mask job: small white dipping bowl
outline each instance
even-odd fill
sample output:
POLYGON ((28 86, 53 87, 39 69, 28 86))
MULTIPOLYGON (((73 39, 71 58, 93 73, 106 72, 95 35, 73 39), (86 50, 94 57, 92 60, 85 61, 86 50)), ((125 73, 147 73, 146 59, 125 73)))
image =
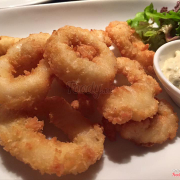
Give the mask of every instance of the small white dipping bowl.
POLYGON ((176 40, 165 44, 158 49, 155 54, 154 59, 154 69, 157 76, 160 81, 164 87, 166 91, 177 105, 180 107, 180 90, 171 83, 164 75, 161 70, 162 67, 164 62, 168 59, 174 57, 175 57, 175 51, 180 50, 180 40, 176 40))

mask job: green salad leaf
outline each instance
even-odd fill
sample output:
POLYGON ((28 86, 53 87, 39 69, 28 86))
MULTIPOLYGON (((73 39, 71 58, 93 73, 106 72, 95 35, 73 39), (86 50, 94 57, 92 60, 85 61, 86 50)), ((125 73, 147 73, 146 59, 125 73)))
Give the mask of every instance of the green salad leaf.
POLYGON ((173 40, 180 39, 180 1, 178 1, 174 9, 175 10, 172 10, 168 11, 167 7, 163 7, 160 12, 156 12, 158 11, 154 9, 154 7, 152 3, 148 6, 145 8, 143 12, 138 12, 135 17, 134 19, 130 19, 126 21, 131 27, 135 29, 136 33, 138 33, 141 38, 145 44, 149 44, 149 49, 155 51, 162 45, 168 42, 173 40))

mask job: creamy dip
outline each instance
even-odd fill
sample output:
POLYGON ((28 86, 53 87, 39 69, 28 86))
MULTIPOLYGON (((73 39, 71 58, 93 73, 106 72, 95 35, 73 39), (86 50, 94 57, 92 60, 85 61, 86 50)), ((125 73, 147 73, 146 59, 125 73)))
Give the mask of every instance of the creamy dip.
POLYGON ((175 57, 167 59, 168 60, 165 60, 164 64, 161 69, 166 78, 175 86, 180 89, 180 51, 176 51, 175 53, 175 57))

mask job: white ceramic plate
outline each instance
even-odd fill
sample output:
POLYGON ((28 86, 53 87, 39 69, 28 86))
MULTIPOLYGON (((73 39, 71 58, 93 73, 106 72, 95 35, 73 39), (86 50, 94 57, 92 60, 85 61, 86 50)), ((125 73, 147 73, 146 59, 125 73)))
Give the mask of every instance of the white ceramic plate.
POLYGON ((0 0, 0 8, 5 8, 12 7, 21 6, 35 4, 46 2, 50 1, 51 0, 0 0))
MULTIPOLYGON (((0 11, 0 35, 14 36, 19 37, 27 37, 30 33, 47 32, 51 33, 53 29, 57 29, 65 25, 70 25, 79 26, 83 28, 87 28, 104 29, 110 21, 117 20, 124 21, 135 16, 136 13, 143 10, 146 6, 150 4, 150 1, 89 1, 87 2, 78 2, 47 5, 41 5, 30 7, 23 7, 12 9, 5 9, 0 11)), ((180 132, 178 131, 176 139, 150 148, 139 147, 130 142, 119 137, 117 141, 112 143, 106 140, 104 154, 101 160, 91 167, 85 172, 76 176, 70 175, 62 177, 61 180, 117 180, 127 180, 162 179, 175 179, 172 175, 174 169, 180 169, 180 155, 179 151, 180 147, 180 132)), ((17 179, 30 180, 34 179, 35 180, 52 180, 61 179, 54 176, 46 175, 42 175, 37 171, 32 170, 28 165, 25 165, 12 157, 1 148, 0 149, 0 153, 1 157, 0 162, 0 180, 12 180, 17 179)), ((156 8, 159 9, 163 6, 173 7, 176 1, 154 1, 153 3, 156 8)), ((168 100, 173 106, 179 117, 180 117, 180 110, 170 99, 168 95, 164 92, 161 96, 168 100)))

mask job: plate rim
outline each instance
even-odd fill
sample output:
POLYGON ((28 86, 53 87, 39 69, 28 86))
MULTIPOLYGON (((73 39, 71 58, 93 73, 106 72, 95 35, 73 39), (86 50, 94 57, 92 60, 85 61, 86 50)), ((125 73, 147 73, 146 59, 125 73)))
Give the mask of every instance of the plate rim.
POLYGON ((23 3, 15 4, 6 6, 6 5, 1 7, 1 4, 0 6, 0 10, 5 9, 14 8, 27 6, 31 6, 36 5, 40 3, 43 3, 51 1, 49 0, 34 0, 29 2, 25 3, 27 2, 23 3))
MULTIPOLYGON (((131 1, 136 2, 145 2, 145 0, 127 0, 109 0, 99 0, 97 1, 86 1, 68 2, 57 3, 49 4, 44 4, 29 6, 23 6, 14 8, 10 7, 12 8, 3 9, 1 13, 1 9, 0 11, 0 15, 3 15, 3 12, 6 13, 13 11, 13 12, 20 11, 20 12, 26 10, 33 10, 34 8, 37 9, 37 10, 42 8, 42 10, 43 10, 49 7, 53 9, 56 5, 57 8, 60 8, 68 6, 73 6, 75 4, 76 6, 74 7, 76 7, 83 4, 83 5, 86 4, 86 5, 90 4, 94 5, 99 3, 100 4, 106 4, 106 5, 110 3, 118 2, 120 2, 118 3, 131 1)), ((161 0, 163 1, 157 0, 146 0, 146 2, 159 2, 163 3, 166 2, 171 3, 175 3, 173 1, 161 0)), ((139 156, 135 154, 135 155, 130 158, 135 158, 139 156)), ((153 152, 150 151, 150 154, 153 154, 153 152)), ((149 177, 144 177, 144 179, 148 178, 149 177)), ((117 167, 120 169, 120 167, 118 166, 116 166, 117 167)), ((174 104, 173 102, 173 106, 174 108, 174 104)), ((141 158, 139 161, 141 162, 141 158)), ((99 174, 100 174, 99 170, 98 173, 99 174)), ((123 176, 121 178, 119 177, 120 180, 123 176)), ((23 166, 25 166, 24 163, 23 166)), ((114 166, 112 166, 112 167, 116 167, 114 166)), ((168 177, 167 177, 167 178, 171 179, 168 177)), ((98 178, 97 178, 97 179, 101 180, 98 178)), ((170 144, 169 142, 168 144, 170 144)), ((11 171, 10 172, 11 174, 11 171)), ((14 175, 14 172, 13 173, 14 175)), ((88 177, 87 178, 88 180, 88 177)))
MULTIPOLYGON (((40 2, 30 4, 28 5, 20 6, 16 6, 4 8, 1 9, 1 6, 0 9, 1 11, 19 9, 24 9, 28 8, 26 9, 35 8, 42 8, 48 6, 62 6, 71 5, 88 4, 97 4, 101 3, 100 4, 106 3, 106 4, 110 3, 114 4, 112 3, 129 2, 139 2, 137 3, 144 2, 153 2, 151 3, 155 2, 157 3, 158 2, 169 2, 169 0, 80 0, 76 1, 76 0, 74 1, 72 0, 65 2, 50 3, 44 4, 37 4, 41 2, 47 2, 51 0, 37 0, 40 2)), ((174 3, 178 1, 174 0, 174 2, 174 3)), ((173 1, 173 0, 171 1, 172 3, 173 1)))

